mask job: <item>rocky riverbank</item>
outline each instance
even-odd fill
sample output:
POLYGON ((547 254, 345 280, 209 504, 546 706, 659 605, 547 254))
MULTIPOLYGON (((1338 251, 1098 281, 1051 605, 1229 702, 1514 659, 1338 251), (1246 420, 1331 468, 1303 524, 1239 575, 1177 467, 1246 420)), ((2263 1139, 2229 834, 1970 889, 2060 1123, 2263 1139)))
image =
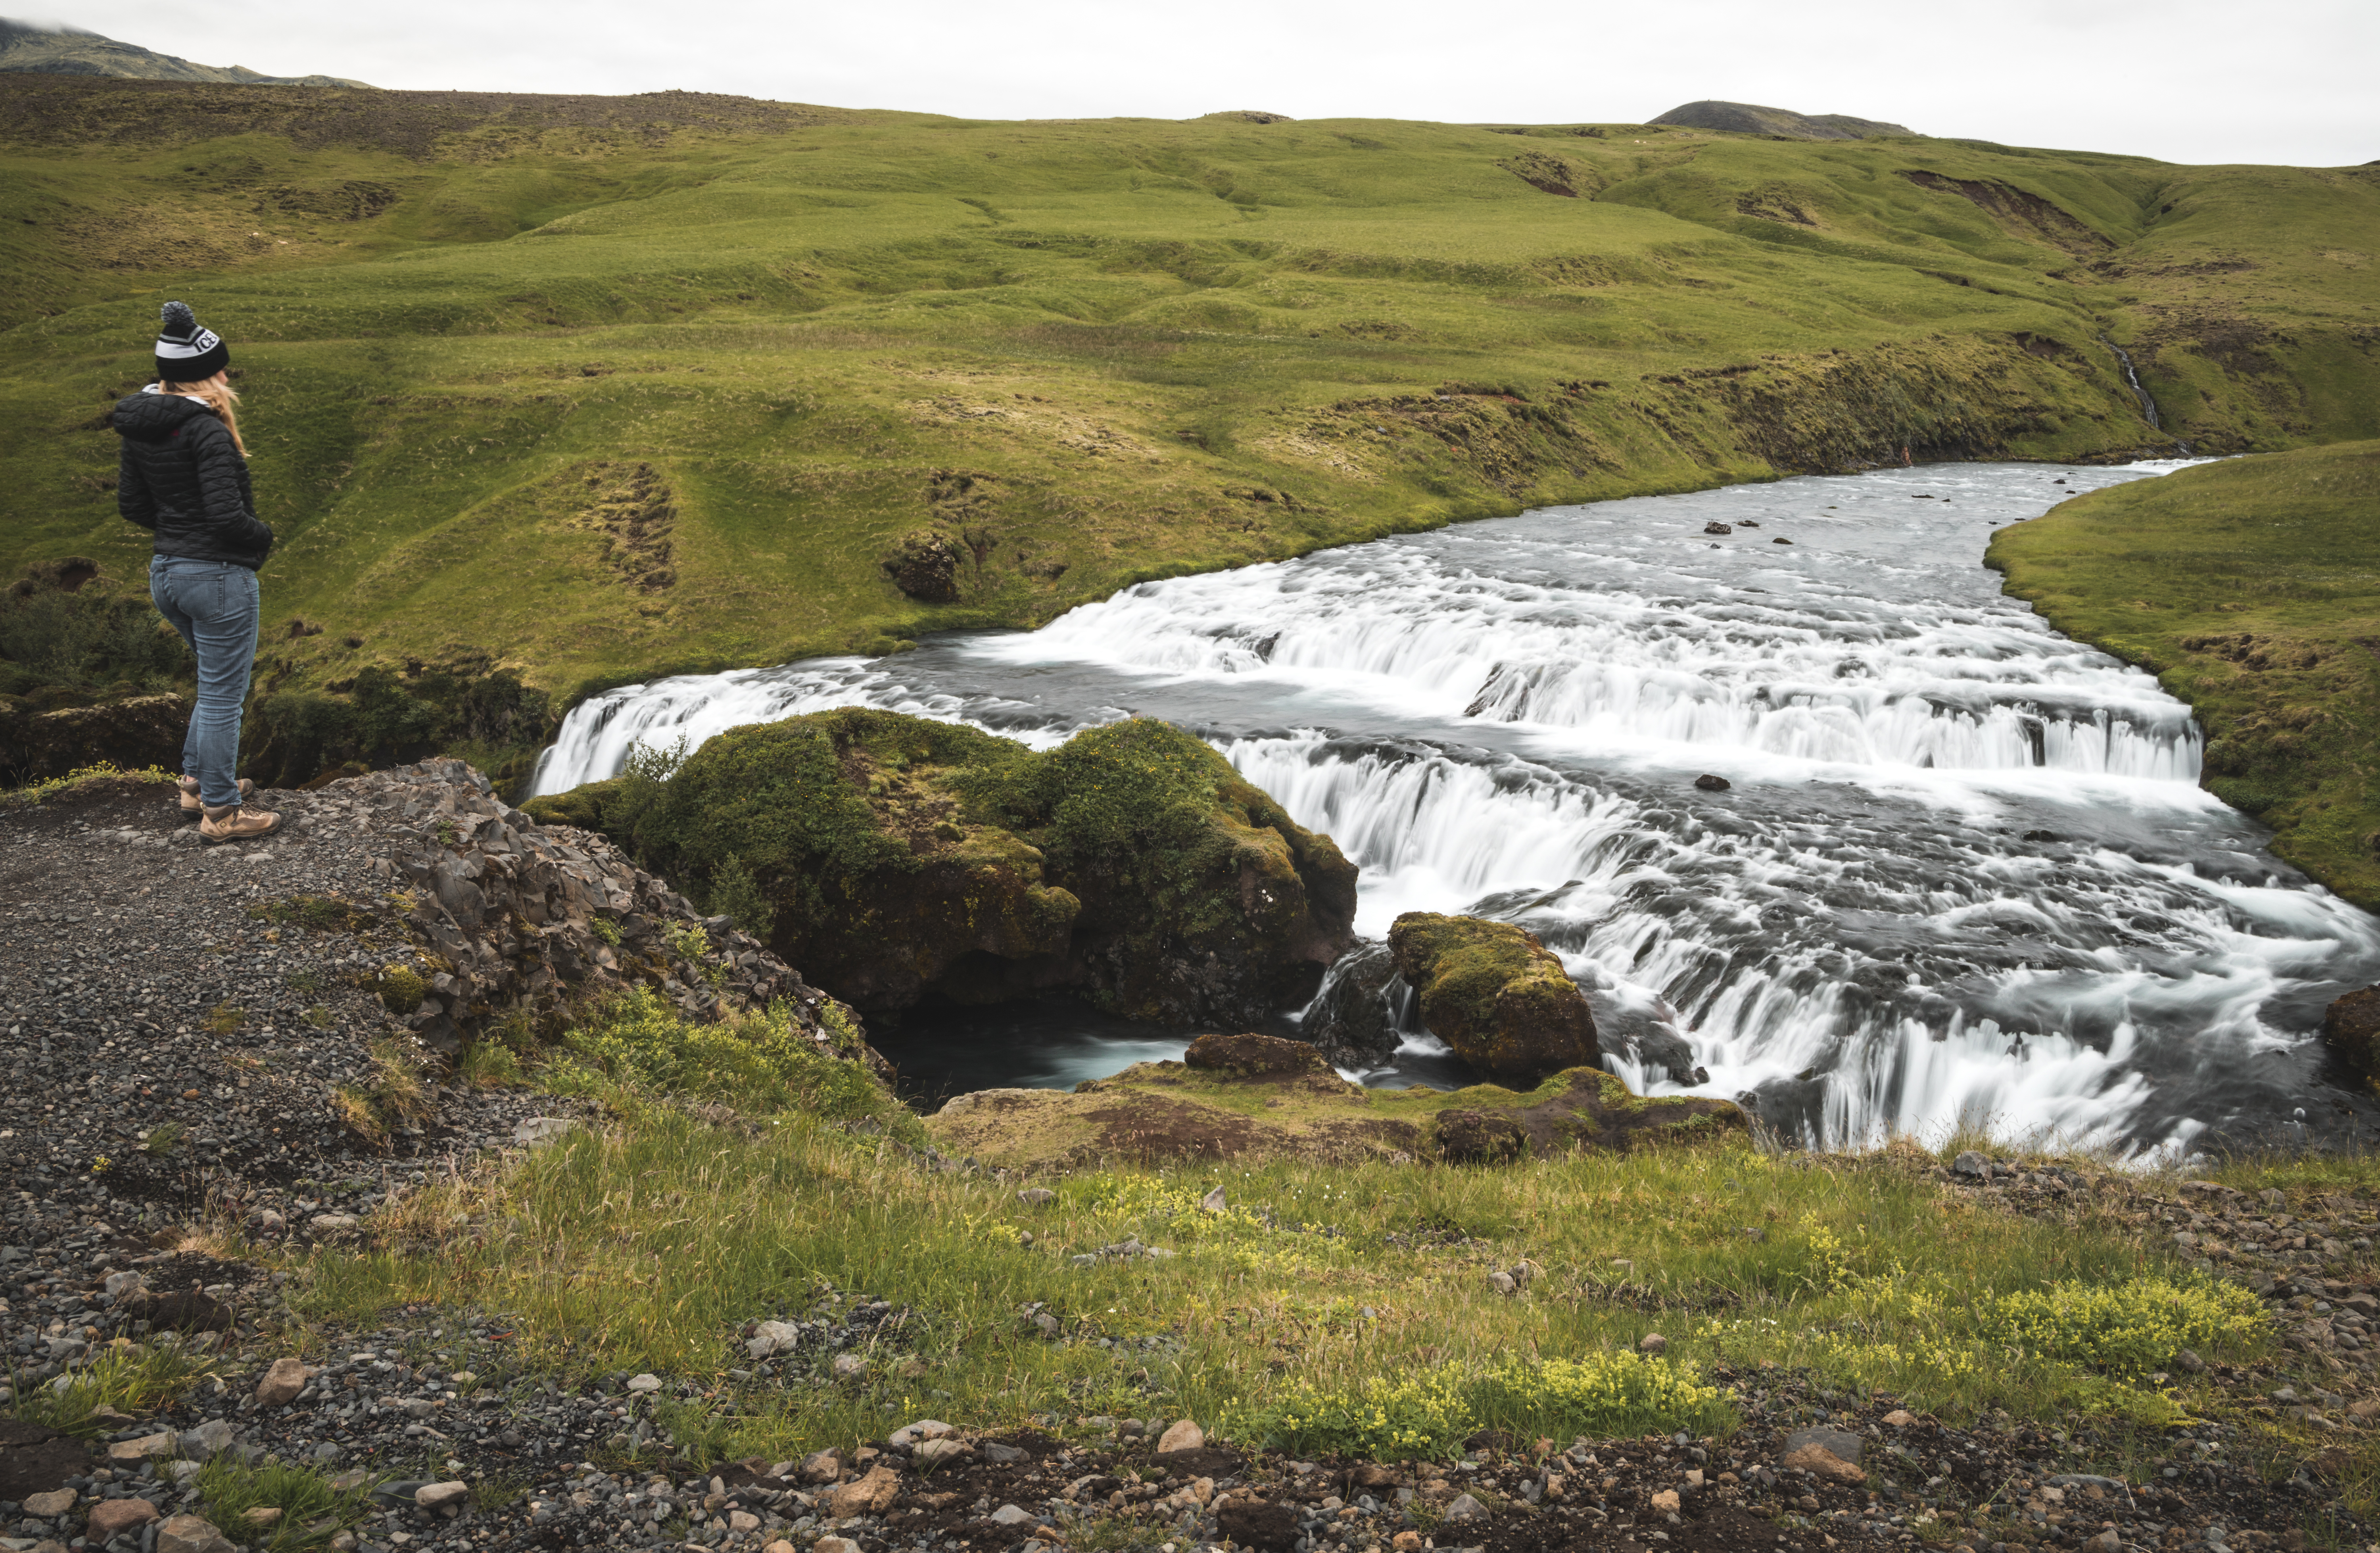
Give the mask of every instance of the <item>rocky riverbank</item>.
MULTIPOLYGON (((722 1331, 716 1359, 683 1373, 586 1373, 529 1356, 506 1310, 395 1304, 353 1324, 301 1316, 294 1299, 317 1267, 395 1234, 418 1187, 452 1173, 504 1171, 593 1119, 578 1103, 469 1082, 514 1036, 562 1018, 573 991, 641 989, 696 1020, 767 997, 791 1007, 806 1038, 865 1062, 831 1000, 590 834, 527 821, 460 763, 436 762, 260 800, 289 816, 285 834, 257 846, 198 848, 163 785, 108 781, 0 812, 0 882, 15 905, 0 941, 0 1022, 25 1103, 0 1123, 0 1547, 150 1553, 330 1547, 370 1553, 676 1547, 783 1553, 1261 1549, 1266 1553, 1837 1548, 2300 1550, 2310 1523, 2359 1547, 2370 1534, 2343 1509, 2367 1419, 2379 1418, 2369 1193, 2289 1186, 2254 1194, 2025 1158, 1901 1159, 1954 1212, 2022 1216, 2171 1245, 2260 1292, 2284 1336, 2271 1359, 2190 1371, 2233 1404, 2217 1420, 2180 1415, 2151 1432, 2105 1420, 1943 1419, 1806 1371, 1746 1361, 1708 1369, 1739 1428, 1560 1442, 1481 1432, 1451 1461, 1308 1458, 1175 1433, 1181 1420, 1065 1411, 990 1432, 902 1412, 839 1450, 728 1462, 709 1442, 719 1419, 844 1405, 881 1377, 911 1375, 929 1317, 902 1287, 822 1287, 722 1331)), ((1633 1313, 1639 1352, 1658 1355, 1740 1301, 1718 1285, 1535 1280, 1522 1243, 1495 1252, 1500 1303, 1593 1297, 1633 1313)), ((1208 1085, 1257 1115, 1318 1072, 1265 1073, 1278 1042, 1216 1041, 1198 1069, 1148 1074, 1107 1096, 1208 1085)), ((1034 1307, 1013 1318, 1026 1340, 1069 1353, 1184 1340, 1114 1337, 1034 1307)), ((1525 1153, 1544 1119, 1525 1104, 1509 1117, 1525 1153)))

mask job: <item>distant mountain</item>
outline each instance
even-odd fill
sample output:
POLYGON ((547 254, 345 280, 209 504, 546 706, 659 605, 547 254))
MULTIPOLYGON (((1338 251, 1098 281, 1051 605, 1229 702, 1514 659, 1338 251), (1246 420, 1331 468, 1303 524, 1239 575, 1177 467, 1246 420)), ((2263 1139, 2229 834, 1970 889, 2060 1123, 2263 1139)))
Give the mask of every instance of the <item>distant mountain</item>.
POLYGON ((1844 140, 1915 134, 1906 127, 1839 115, 1806 115, 1790 110, 1718 101, 1699 101, 1675 108, 1649 121, 1655 124, 1813 140, 1844 140))
POLYGON ((203 66, 71 27, 48 27, 0 18, 0 73, 43 73, 159 79, 221 84, 275 84, 370 88, 367 82, 326 76, 280 77, 265 75, 237 66, 223 67, 203 66))

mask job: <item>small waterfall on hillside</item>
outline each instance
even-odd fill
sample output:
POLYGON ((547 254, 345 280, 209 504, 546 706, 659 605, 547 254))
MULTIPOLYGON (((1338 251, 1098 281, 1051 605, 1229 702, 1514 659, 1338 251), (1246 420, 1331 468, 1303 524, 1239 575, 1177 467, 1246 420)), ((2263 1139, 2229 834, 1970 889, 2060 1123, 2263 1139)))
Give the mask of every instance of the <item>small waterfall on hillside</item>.
MULTIPOLYGON (((2103 334, 2096 337, 2118 358, 2128 384, 2135 395, 2143 417, 2152 429, 2162 431, 2159 408, 2139 377, 2133 361, 2128 352, 2103 334)), ((2192 451, 2189 442, 2176 439, 2175 445, 2183 456, 2189 457, 2192 451)))
POLYGON ((621 688, 577 708, 540 770, 544 792, 617 770, 631 747, 826 707, 865 704, 964 721, 1045 746, 1087 724, 1147 713, 1200 731, 1305 824, 1328 831, 1363 868, 1359 929, 1377 936, 1402 910, 1471 911, 1522 922, 1558 952, 1593 1000, 1615 1069, 1642 1088, 1673 1090, 1697 1068, 1789 1134, 1834 1143, 1966 1123, 2130 1148, 2180 1147, 2209 1126, 2253 1130, 2306 1103, 2311 1030, 2327 996, 2380 977, 2375 925, 2265 855, 2256 828, 2195 787, 2202 739, 2187 711, 2146 675, 2051 632, 1976 563, 1987 532, 2077 491, 2159 473, 2160 464, 2105 471, 1950 465, 1550 510, 1130 589, 1033 632, 955 636, 891 659, 836 659, 621 688))

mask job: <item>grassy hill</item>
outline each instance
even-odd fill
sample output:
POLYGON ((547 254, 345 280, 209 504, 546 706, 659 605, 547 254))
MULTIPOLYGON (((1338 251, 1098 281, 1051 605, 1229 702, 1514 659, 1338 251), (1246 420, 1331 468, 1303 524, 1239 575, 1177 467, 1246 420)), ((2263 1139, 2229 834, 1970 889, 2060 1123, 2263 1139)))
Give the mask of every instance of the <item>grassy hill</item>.
POLYGON ((2380 711, 2380 442, 2362 442, 2233 461, 2073 498, 2042 519, 1998 531, 1989 554, 2014 594, 2029 599, 2058 628, 2157 673, 2168 689, 2191 702, 2207 731, 2206 786, 2276 828, 2275 851, 2362 905, 2380 910, 2380 784, 2373 759, 2380 711))
POLYGON ((1890 461, 1991 455, 2079 459, 2262 448, 2379 435, 2380 169, 2181 168, 2136 158, 1909 138, 1803 143, 1655 126, 1479 127, 1379 121, 981 122, 674 93, 615 99, 248 88, 18 75, 0 85, 0 455, 9 467, 0 570, 83 554, 126 575, 145 552, 113 512, 106 402, 144 379, 158 302, 180 295, 234 343, 263 510, 283 539, 266 576, 271 692, 285 698, 366 683, 458 685, 502 665, 556 700, 628 677, 893 644, 930 627, 1037 622, 1136 579, 1247 562, 1524 506, 1890 461), (883 565, 903 546, 942 556, 948 584, 906 595, 883 565), (2143 420, 2111 346, 2128 349, 2165 415, 2161 432, 2143 420))
POLYGON ((0 18, 0 73, 29 72, 222 83, 361 87, 367 83, 329 76, 274 77, 240 67, 208 67, 76 28, 29 24, 0 18))

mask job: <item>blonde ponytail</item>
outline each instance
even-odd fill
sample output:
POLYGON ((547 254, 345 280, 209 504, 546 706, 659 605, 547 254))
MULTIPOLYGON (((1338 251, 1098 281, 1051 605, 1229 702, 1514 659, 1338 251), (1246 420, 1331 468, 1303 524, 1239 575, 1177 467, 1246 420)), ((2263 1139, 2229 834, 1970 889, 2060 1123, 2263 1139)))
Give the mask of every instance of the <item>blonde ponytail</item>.
POLYGON ((244 458, 249 455, 237 421, 237 392, 226 382, 210 381, 196 382, 160 382, 160 391, 196 398, 206 404, 231 433, 236 447, 244 458))

